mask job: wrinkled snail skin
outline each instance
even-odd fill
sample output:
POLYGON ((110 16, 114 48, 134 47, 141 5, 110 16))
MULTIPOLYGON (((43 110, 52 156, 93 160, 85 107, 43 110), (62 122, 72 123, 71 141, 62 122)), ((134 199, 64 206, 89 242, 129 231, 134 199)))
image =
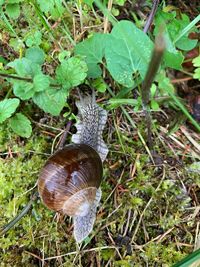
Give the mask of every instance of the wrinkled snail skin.
POLYGON ((83 241, 89 234, 92 231, 96 216, 96 211, 101 198, 101 191, 100 186, 103 173, 103 168, 102 164, 108 153, 108 149, 102 138, 102 134, 107 118, 107 112, 96 104, 94 92, 92 96, 80 96, 80 101, 76 102, 78 109, 78 115, 79 121, 76 123, 77 133, 71 136, 73 144, 68 145, 58 151, 48 159, 39 176, 38 183, 38 190, 41 198, 44 203, 49 209, 60 212, 73 217, 74 227, 74 236, 76 241, 79 242, 83 241))

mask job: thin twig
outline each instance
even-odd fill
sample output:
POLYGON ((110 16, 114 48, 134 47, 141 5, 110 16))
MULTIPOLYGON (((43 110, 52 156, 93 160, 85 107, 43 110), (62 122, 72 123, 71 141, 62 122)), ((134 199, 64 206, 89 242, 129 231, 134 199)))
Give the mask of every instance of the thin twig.
POLYGON ((149 16, 147 20, 143 31, 146 33, 147 33, 153 21, 153 19, 155 15, 159 4, 159 0, 154 0, 150 15, 149 16))
MULTIPOLYGON (((107 33, 108 27, 108 16, 107 14, 104 20, 104 33, 107 33)), ((113 1, 114 0, 109 0, 108 3, 108 11, 111 12, 113 1)))
POLYGON ((31 208, 33 203, 39 196, 38 192, 35 192, 32 196, 29 202, 28 203, 20 213, 21 214, 19 214, 11 221, 5 226, 4 227, 0 232, 0 235, 3 235, 13 227, 17 222, 21 220, 22 217, 26 215, 31 208))
MULTIPOLYGON (((22 77, 14 75, 4 73, 0 73, 0 77, 8 78, 12 79, 19 80, 27 82, 33 83, 33 79, 31 78, 22 77)), ((61 85, 57 84, 51 84, 50 82, 50 86, 52 87, 61 88, 61 85)))
POLYGON ((63 148, 65 142, 70 129, 72 124, 72 121, 71 120, 69 121, 68 122, 61 138, 60 145, 59 143, 58 150, 63 148))
MULTIPOLYGON (((21 212, 11 221, 6 225, 4 226, 2 230, 0 230, 0 235, 3 235, 8 231, 18 222, 26 215, 31 208, 33 204, 39 197, 39 193, 37 192, 35 192, 31 197, 30 201, 27 204, 21 212)), ((64 132, 63 137, 61 141, 58 149, 61 149, 63 146, 68 132, 71 126, 72 121, 69 121, 64 132)))

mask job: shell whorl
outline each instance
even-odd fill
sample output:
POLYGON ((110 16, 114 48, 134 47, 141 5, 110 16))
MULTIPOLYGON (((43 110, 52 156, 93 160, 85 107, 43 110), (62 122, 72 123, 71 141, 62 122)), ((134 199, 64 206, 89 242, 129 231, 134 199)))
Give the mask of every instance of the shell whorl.
POLYGON ((42 200, 47 207, 55 211, 59 211, 71 216, 75 215, 77 208, 85 199, 89 206, 94 200, 96 195, 96 191, 99 187, 101 182, 103 171, 102 162, 98 153, 91 147, 85 144, 71 144, 58 151, 48 159, 40 174, 38 181, 38 189, 42 200))
POLYGON ((75 144, 82 143, 87 144, 94 148, 98 153, 99 154, 102 161, 102 163, 105 159, 108 153, 108 149, 104 141, 103 142, 102 134, 107 118, 107 114, 106 110, 102 109, 96 102, 94 93, 91 95, 80 96, 80 101, 77 101, 76 104, 78 108, 78 117, 79 121, 76 123, 77 133, 72 136, 72 142, 77 143, 75 144))

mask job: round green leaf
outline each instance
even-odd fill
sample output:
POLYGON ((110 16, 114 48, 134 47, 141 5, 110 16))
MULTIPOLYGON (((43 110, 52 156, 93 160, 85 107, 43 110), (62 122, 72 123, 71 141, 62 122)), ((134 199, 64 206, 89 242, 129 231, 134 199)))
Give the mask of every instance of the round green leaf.
POLYGON ((11 99, 6 99, 2 101, 0 101, 0 123, 1 123, 11 116, 14 113, 20 102, 19 99, 15 98, 11 99))
POLYGON ((13 83, 13 91, 16 96, 23 100, 25 100, 29 99, 33 96, 35 92, 33 88, 33 84, 29 82, 15 80, 13 83))
POLYGON ((35 94, 33 97, 33 102, 37 105, 43 110, 55 116, 58 116, 65 105, 67 96, 67 91, 63 89, 57 90, 50 88, 47 89, 47 90, 40 92, 35 93, 35 94))
POLYGON ((19 17, 20 13, 20 8, 19 4, 15 3, 13 4, 7 4, 6 7, 6 12, 9 17, 13 19, 17 19, 19 17))
POLYGON ((26 42, 25 40, 27 46, 30 47, 34 46, 38 46, 42 43, 41 42, 42 35, 40 31, 36 31, 36 32, 31 34, 30 32, 30 35, 27 37, 26 42))
POLYGON ((85 62, 81 59, 77 57, 73 57, 66 60, 63 60, 56 70, 56 75, 57 81, 63 85, 63 87, 69 89, 75 86, 77 86, 83 82, 87 75, 87 66, 85 62))
POLYGON ((31 122, 30 121, 26 116, 21 113, 17 113, 15 116, 10 119, 10 126, 15 133, 20 136, 23 137, 29 138, 32 132, 31 122))
POLYGON ((45 58, 45 54, 43 50, 38 47, 32 47, 26 50, 26 52, 25 57, 35 63, 41 65, 44 63, 45 58))
POLYGON ((41 67, 39 65, 24 57, 20 59, 15 59, 15 60, 7 64, 7 66, 14 68, 17 74, 23 77, 27 77, 26 76, 30 77, 30 76, 32 77, 37 74, 40 73, 41 73, 41 67))
POLYGON ((49 86, 50 85, 50 81, 48 76, 43 74, 38 74, 34 77, 33 81, 34 85, 34 91, 38 92, 46 90, 49 86))

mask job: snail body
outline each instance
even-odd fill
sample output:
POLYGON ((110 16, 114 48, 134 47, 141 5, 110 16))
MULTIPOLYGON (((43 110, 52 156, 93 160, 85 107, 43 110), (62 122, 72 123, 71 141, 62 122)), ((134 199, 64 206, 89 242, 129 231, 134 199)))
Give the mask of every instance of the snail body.
POLYGON ((38 190, 41 198, 45 205, 50 209, 73 217, 74 225, 74 235, 77 242, 81 242, 91 232, 96 216, 96 210, 101 198, 101 191, 100 186, 103 173, 103 166, 102 164, 108 152, 108 150, 102 138, 102 133, 107 117, 107 112, 97 105, 94 95, 88 96, 80 97, 80 101, 76 103, 79 111, 78 115, 79 121, 76 125, 77 133, 72 136, 72 144, 67 145, 62 149, 58 151, 49 158, 42 169, 39 176, 38 183, 38 190))

